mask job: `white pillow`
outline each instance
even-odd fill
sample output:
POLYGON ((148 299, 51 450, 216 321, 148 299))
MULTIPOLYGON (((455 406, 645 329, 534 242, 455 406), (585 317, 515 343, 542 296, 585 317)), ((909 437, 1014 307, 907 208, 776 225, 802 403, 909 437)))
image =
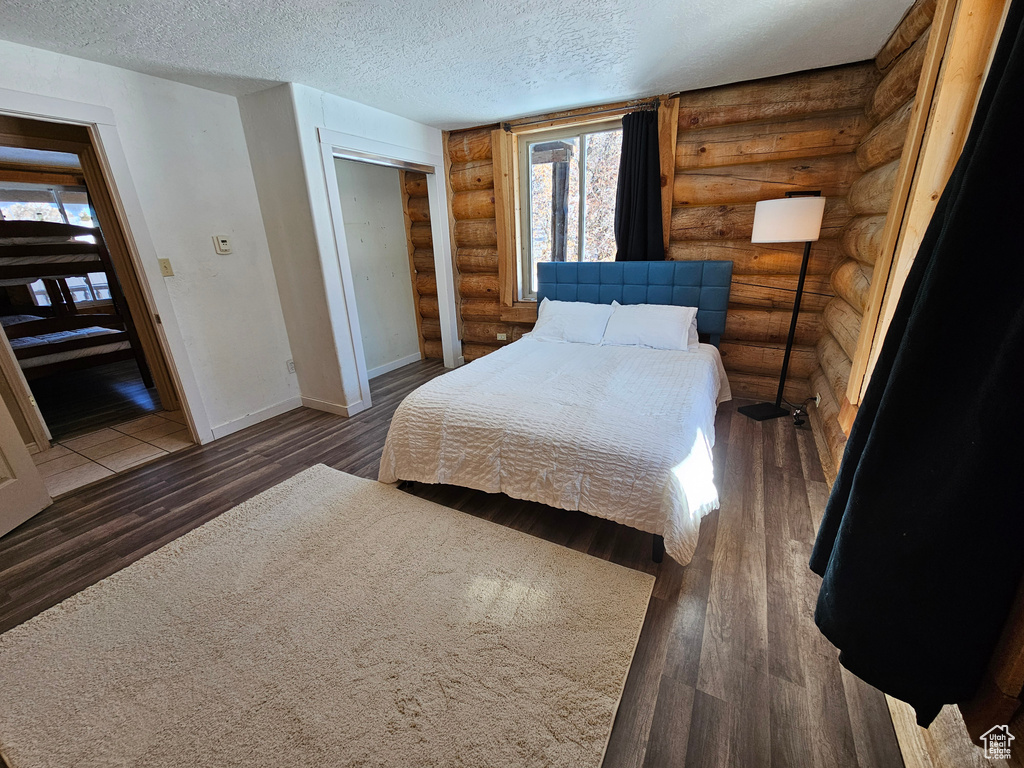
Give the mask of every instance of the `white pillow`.
POLYGON ((614 311, 606 327, 602 345, 621 346, 636 346, 648 348, 685 351, 697 351, 699 344, 696 327, 697 308, 668 305, 623 305, 613 302, 614 311))
POLYGON ((531 335, 534 340, 594 344, 600 344, 613 309, 611 305, 575 302, 554 301, 544 298, 538 309, 538 318, 531 335))

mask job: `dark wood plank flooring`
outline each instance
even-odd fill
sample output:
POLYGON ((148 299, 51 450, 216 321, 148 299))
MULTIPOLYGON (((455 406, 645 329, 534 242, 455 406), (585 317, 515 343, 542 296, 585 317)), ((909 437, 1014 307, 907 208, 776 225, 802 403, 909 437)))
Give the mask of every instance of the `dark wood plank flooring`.
POLYGON ((41 378, 30 382, 30 387, 54 440, 68 439, 86 433, 123 423, 160 410, 160 401, 155 388, 146 389, 135 360, 126 360, 41 378))
MULTIPOLYGON (((721 406, 717 420, 716 466, 723 507, 703 520, 696 556, 685 569, 667 558, 659 567, 650 561, 651 536, 585 515, 454 487, 414 485, 410 492, 446 505, 657 576, 655 589, 606 755, 605 767, 703 766, 886 767, 903 765, 883 695, 840 669, 836 652, 814 627, 812 616, 818 581, 806 564, 827 493, 812 435, 784 420, 756 423, 736 413, 734 402, 721 406)), ((391 415, 406 392, 444 371, 438 362, 426 360, 373 380, 373 408, 348 420, 308 409, 296 410, 205 446, 197 446, 68 496, 0 540, 0 632, 13 627, 243 501, 313 464, 320 463, 373 479, 391 415)))

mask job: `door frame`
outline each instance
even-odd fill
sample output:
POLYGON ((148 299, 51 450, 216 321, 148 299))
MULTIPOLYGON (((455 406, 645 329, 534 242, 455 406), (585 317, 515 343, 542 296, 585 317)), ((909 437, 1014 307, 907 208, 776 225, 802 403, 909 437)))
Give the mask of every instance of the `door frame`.
POLYGON ((43 121, 83 126, 89 130, 93 151, 113 205, 115 217, 125 241, 127 253, 138 281, 143 301, 152 323, 157 345, 165 360, 170 378, 193 439, 198 443, 207 443, 214 439, 212 427, 201 397, 197 379, 186 349, 183 336, 165 283, 159 272, 158 253, 146 222, 142 205, 133 182, 128 161, 121 142, 113 111, 107 107, 0 88, 0 114, 43 121))
MULTIPOLYGON (((376 164, 403 170, 415 170, 426 174, 432 231, 432 241, 437 283, 442 345, 445 367, 453 368, 462 363, 461 343, 458 336, 456 299, 452 258, 446 206, 445 165, 443 155, 331 130, 320 126, 318 133, 337 256, 336 268, 339 286, 343 293, 345 309, 354 350, 362 402, 370 403, 369 382, 356 303, 350 256, 348 249, 337 177, 334 162, 336 158, 376 164)), ((325 279, 330 294, 330 272, 324 263, 325 279)))

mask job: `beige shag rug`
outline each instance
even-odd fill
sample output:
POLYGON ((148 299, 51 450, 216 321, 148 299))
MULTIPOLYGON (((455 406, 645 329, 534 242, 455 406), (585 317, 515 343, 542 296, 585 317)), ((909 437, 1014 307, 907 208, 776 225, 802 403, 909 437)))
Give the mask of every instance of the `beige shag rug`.
POLYGON ((0 751, 13 768, 193 766, 215 768, 358 766, 600 766, 652 589, 654 578, 322 466, 311 468, 230 511, 0 637, 0 751))

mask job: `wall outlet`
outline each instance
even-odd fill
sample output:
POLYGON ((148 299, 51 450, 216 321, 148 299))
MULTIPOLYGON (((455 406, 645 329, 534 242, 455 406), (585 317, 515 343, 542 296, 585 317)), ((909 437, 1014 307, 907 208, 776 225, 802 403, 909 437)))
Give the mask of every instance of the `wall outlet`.
POLYGON ((170 260, 166 258, 160 258, 158 261, 161 275, 165 277, 170 277, 174 276, 174 272, 170 260))
POLYGON ((292 374, 296 373, 295 365, 293 360, 290 359, 286 361, 286 366, 288 373, 292 374))
POLYGON ((820 393, 815 393, 814 398, 816 407, 820 407, 821 398, 820 393))
POLYGON ((507 334, 505 333, 497 333, 496 336, 497 336, 497 340, 502 341, 508 340, 507 339, 507 334))

